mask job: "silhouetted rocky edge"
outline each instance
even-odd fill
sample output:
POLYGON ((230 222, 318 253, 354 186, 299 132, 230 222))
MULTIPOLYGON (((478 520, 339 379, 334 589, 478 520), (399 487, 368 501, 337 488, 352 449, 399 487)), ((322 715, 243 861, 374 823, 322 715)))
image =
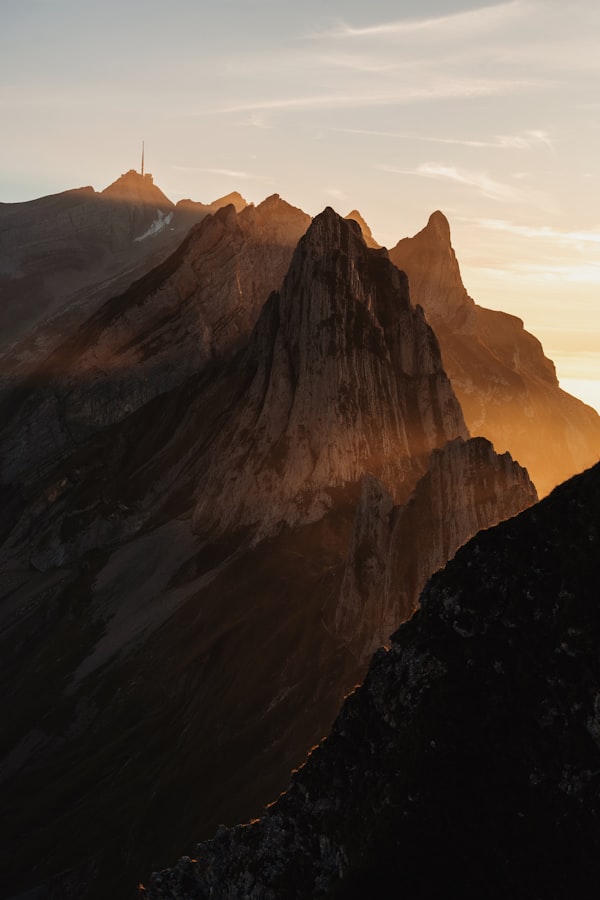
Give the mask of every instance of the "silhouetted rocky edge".
POLYGON ((194 898, 362 898, 398 896, 410 898, 596 898, 600 864, 600 469, 598 465, 557 488, 549 497, 509 521, 476 535, 425 587, 418 612, 393 635, 391 646, 374 654, 365 682, 348 697, 329 737, 316 747, 287 789, 259 820, 232 829, 220 828, 212 841, 197 845, 194 859, 183 857, 176 867, 154 875, 147 895, 153 900, 190 900, 194 898))

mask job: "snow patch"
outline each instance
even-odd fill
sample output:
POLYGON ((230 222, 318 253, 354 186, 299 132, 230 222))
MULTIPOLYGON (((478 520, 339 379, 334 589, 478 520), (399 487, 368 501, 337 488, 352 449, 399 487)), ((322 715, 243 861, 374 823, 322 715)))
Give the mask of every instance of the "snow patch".
POLYGON ((157 210, 157 218, 151 225, 144 234, 135 238, 135 242, 139 242, 157 234, 163 231, 170 223, 173 217, 173 212, 171 212, 165 216, 160 210, 157 210))

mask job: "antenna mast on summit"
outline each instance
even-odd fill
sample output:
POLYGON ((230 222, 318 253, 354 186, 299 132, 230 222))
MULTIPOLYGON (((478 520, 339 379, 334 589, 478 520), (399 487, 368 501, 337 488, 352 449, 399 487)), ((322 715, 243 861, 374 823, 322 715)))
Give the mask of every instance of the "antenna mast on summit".
POLYGON ((142 141, 142 150, 141 169, 141 174, 143 177, 144 173, 144 141, 142 141))

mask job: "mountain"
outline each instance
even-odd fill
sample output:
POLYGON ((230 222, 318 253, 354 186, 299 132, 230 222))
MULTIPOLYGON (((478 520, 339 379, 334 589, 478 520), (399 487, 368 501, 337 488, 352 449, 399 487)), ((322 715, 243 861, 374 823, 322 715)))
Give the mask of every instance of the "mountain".
POLYGON ((440 343, 444 365, 460 402, 470 434, 489 438, 498 452, 509 451, 529 472, 541 496, 566 479, 596 462, 600 454, 600 418, 594 410, 560 389, 553 363, 545 357, 540 342, 525 330, 521 319, 479 306, 468 295, 463 285, 456 257, 451 245, 449 224, 441 212, 434 212, 424 229, 415 236, 401 240, 390 252, 390 259, 408 275, 412 302, 421 305, 440 343))
POLYGON ((296 526, 320 519, 333 503, 333 493, 357 483, 366 469, 385 479, 399 497, 407 494, 431 450, 456 437, 467 435, 460 409, 442 367, 437 344, 421 313, 410 305, 405 278, 390 262, 386 254, 368 250, 357 226, 328 209, 316 218, 298 246, 281 291, 268 299, 241 367, 247 387, 216 441, 199 488, 200 499, 195 512, 195 528, 217 532, 233 527, 257 527, 260 536, 285 523, 296 526))
POLYGON ((133 279, 141 276, 175 250, 191 226, 231 202, 239 209, 247 205, 237 192, 208 205, 182 201, 175 206, 153 182, 152 176, 130 170, 101 192, 85 187, 23 203, 0 203, 0 312, 1 354, 16 342, 20 357, 38 357, 57 343, 72 326, 88 316, 98 304, 126 288, 133 279), (43 323, 46 329, 33 337, 30 332, 43 323))
MULTIPOLYGON (((382 251, 367 249, 358 226, 327 210, 312 222, 276 197, 238 214, 229 206, 195 226, 176 253, 117 298, 105 302, 36 372, 6 395, 2 412, 2 502, 0 680, 5 707, 15 711, 3 730, 1 752, 0 864, 6 897, 34 889, 63 900, 129 896, 133 884, 219 825, 255 816, 286 785, 289 773, 328 729, 343 696, 364 675, 363 650, 333 627, 344 576, 355 553, 352 538, 364 478, 378 479, 398 507, 406 505, 448 441, 458 442, 446 457, 468 491, 470 465, 480 466, 482 480, 515 500, 498 508, 498 516, 517 512, 535 497, 522 470, 486 451, 474 453, 433 332, 409 297, 406 279, 382 251)), ((422 577, 452 540, 441 532, 442 549, 412 563, 422 577)), ((430 478, 431 509, 446 509, 442 485, 430 478)), ((351 635, 359 629, 348 606, 343 619, 351 635)), ((476 528, 478 520, 462 513, 457 524, 476 528)), ((448 516, 454 541, 460 529, 448 516)))
POLYGON ((176 205, 174 218, 176 223, 181 225, 184 230, 189 230, 190 227, 200 221, 208 215, 212 215, 225 206, 232 205, 236 212, 240 212, 248 206, 247 202, 237 191, 233 191, 209 204, 205 204, 189 199, 180 200, 176 205), (187 221, 187 229, 184 227, 187 221))
POLYGON ((399 622, 409 619, 417 608, 418 599, 429 577, 444 565, 468 539, 478 532, 532 505, 538 498, 527 472, 514 462, 508 453, 498 456, 488 440, 476 438, 465 441, 458 438, 431 453, 426 471, 405 504, 396 506, 386 486, 369 474, 364 479, 339 600, 335 610, 334 631, 346 640, 349 647, 360 659, 368 659, 377 648, 385 643, 399 622))
POLYGON ((380 249, 381 245, 374 239, 370 228, 365 220, 358 210, 354 209, 344 218, 357 222, 359 225, 364 239, 367 246, 373 249, 380 249))
MULTIPOLYGON (((15 389, 6 389, 0 403, 4 426, 4 453, 0 466, 0 482, 10 498, 4 503, 17 503, 15 488, 21 495, 29 483, 38 481, 42 470, 54 467, 94 433, 120 421, 157 396, 185 382, 205 368, 227 358, 246 341, 268 294, 281 285, 297 242, 310 223, 310 218, 275 195, 256 207, 246 207, 238 216, 230 204, 194 227, 181 246, 167 260, 130 287, 125 293, 108 301, 25 378, 16 379, 15 389)), ((26 530, 24 540, 31 544, 31 534, 26 530)))
POLYGON ((600 871, 600 666, 599 545, 600 469, 599 465, 561 486, 519 516, 477 535, 428 583, 414 617, 394 634, 390 648, 376 652, 364 682, 346 701, 327 739, 315 748, 286 790, 257 821, 231 829, 223 828, 171 869, 156 874, 147 895, 151 900, 260 897, 269 900, 288 898, 408 896, 415 899, 442 896, 560 900, 595 897, 600 871))

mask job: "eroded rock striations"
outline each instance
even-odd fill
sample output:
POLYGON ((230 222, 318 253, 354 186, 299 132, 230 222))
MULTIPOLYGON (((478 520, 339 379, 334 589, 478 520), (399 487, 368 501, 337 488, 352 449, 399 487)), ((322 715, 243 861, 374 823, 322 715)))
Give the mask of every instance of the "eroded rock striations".
POLYGON ((352 898, 389 895, 420 897, 445 896, 563 900, 595 897, 600 869, 600 656, 600 611, 597 588, 600 572, 600 466, 557 488, 549 497, 511 520, 477 535, 427 584, 417 614, 394 635, 389 651, 380 650, 373 658, 366 680, 347 700, 329 735, 294 776, 288 789, 255 823, 222 830, 173 868, 154 875, 148 900, 201 900, 205 898, 352 898))
POLYGON ((336 631, 359 657, 367 659, 380 646, 385 644, 398 623, 409 619, 416 609, 419 596, 431 574, 442 568, 463 544, 476 533, 516 514, 536 502, 537 494, 526 470, 513 461, 509 454, 497 455, 490 442, 482 438, 466 440, 457 439, 432 452, 425 473, 417 484, 408 502, 403 505, 395 505, 385 486, 371 475, 365 477, 339 601, 336 607, 334 625, 336 631))
MULTIPOLYGON (((405 278, 382 251, 367 249, 357 225, 328 210, 314 221, 294 252, 292 243, 308 226, 308 217, 275 197, 237 214, 231 205, 195 227, 176 255, 93 314, 31 380, 19 385, 3 407, 0 644, 0 680, 5 707, 18 711, 4 723, 1 763, 0 860, 5 895, 34 889, 67 900, 128 897, 133 885, 199 838, 210 836, 220 821, 235 822, 254 816, 286 785, 289 772, 329 728, 342 697, 363 675, 360 627, 350 619, 365 612, 359 603, 345 609, 343 637, 332 629, 364 476, 385 487, 396 506, 407 503, 435 450, 468 437, 460 408, 442 366, 438 343, 421 310, 411 306, 405 278), (260 293, 278 278, 268 301, 259 315, 260 293)), ((476 459, 496 486, 498 463, 489 450, 476 459)), ((523 472, 505 464, 516 486, 514 513, 522 501, 523 472)), ((430 550, 416 567, 420 575, 440 557, 430 550)), ((432 498, 431 509, 449 510, 448 501, 432 498)), ((383 613, 370 609, 375 621, 393 614, 389 603, 383 613)), ((432 477, 427 496, 445 485, 432 477)))
MULTIPOLYGON (((270 292, 281 285, 297 242, 310 223, 308 216, 273 195, 257 207, 246 207, 238 216, 230 205, 198 224, 171 258, 134 284, 126 293, 107 302, 25 379, 6 392, 2 402, 4 452, 0 464, 0 483, 17 504, 16 486, 22 496, 30 482, 36 483, 98 432, 121 421, 154 398, 184 383, 210 365, 227 359, 247 339, 270 292)), ((29 540, 17 527, 16 540, 29 540)))
POLYGON ((359 481, 366 469, 387 482, 396 496, 407 496, 432 449, 466 433, 462 414, 441 363, 437 342, 420 309, 411 307, 405 277, 390 262, 385 251, 368 250, 358 227, 329 209, 317 217, 300 243, 280 293, 273 294, 265 307, 241 366, 248 385, 215 443, 201 484, 194 519, 198 531, 221 531, 237 527, 255 527, 260 537, 283 524, 295 526, 320 519, 333 504, 335 491, 359 481))
POLYGON ((176 234, 173 221, 175 206, 152 181, 131 170, 98 194, 90 186, 22 203, 0 204, 0 289, 2 293, 0 354, 12 342, 27 335, 34 326, 79 300, 85 303, 88 295, 102 297, 103 288, 114 293, 133 279, 140 266, 149 268, 158 261, 156 255, 174 249, 184 236, 181 232, 176 234))
POLYGON ((520 319, 502 312, 486 309, 474 303, 464 288, 455 254, 451 245, 449 224, 441 212, 434 212, 424 229, 415 236, 401 240, 390 252, 391 260, 408 275, 412 302, 421 305, 440 343, 444 365, 461 405, 470 434, 489 438, 498 452, 509 451, 516 460, 526 467, 541 496, 567 478, 596 462, 600 455, 600 418, 594 410, 560 389, 553 363, 545 357, 540 342, 525 330, 520 319))
POLYGON ((344 217, 348 220, 353 220, 359 224, 363 237, 367 246, 373 249, 380 249, 381 245, 374 239, 371 229, 359 211, 354 209, 344 217))
POLYGON ((21 369, 41 359, 104 301, 125 290, 132 282, 161 262, 178 247, 191 227, 230 203, 239 212, 248 204, 237 192, 207 204, 182 201, 175 204, 154 184, 152 177, 130 170, 100 193, 89 187, 73 190, 23 203, 0 204, 0 292, 3 300, 0 311, 0 373, 11 375, 17 366, 21 369), (1 356, 12 346, 11 351, 4 360, 1 356))

